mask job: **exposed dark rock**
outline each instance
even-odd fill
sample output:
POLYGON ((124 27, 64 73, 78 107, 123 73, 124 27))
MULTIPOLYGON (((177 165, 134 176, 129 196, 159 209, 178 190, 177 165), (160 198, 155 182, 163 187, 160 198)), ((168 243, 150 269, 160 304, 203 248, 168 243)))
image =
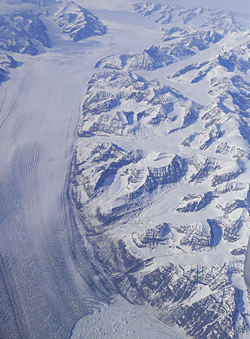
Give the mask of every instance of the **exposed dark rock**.
POLYGON ((51 47, 51 42, 48 37, 46 30, 46 27, 38 15, 33 14, 30 10, 25 12, 22 12, 11 15, 9 17, 5 16, 0 17, 0 45, 3 49, 24 54, 26 53, 28 54, 35 55, 39 52, 32 39, 40 42, 44 47, 51 47))
POLYGON ((106 34, 107 31, 107 27, 103 25, 101 21, 95 16, 90 12, 87 9, 83 8, 72 1, 66 4, 60 11, 55 14, 55 20, 61 29, 63 33, 68 34, 71 39, 75 42, 86 39, 93 36, 98 36, 106 34))

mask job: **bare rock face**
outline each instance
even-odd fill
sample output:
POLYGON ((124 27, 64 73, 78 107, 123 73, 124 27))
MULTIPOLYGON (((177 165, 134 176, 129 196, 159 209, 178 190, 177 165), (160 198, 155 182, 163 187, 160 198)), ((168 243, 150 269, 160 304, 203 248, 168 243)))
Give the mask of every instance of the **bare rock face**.
POLYGON ((13 57, 5 53, 1 53, 0 56, 0 63, 1 67, 6 67, 15 68, 17 65, 17 63, 13 57))
POLYGON ((0 83, 5 80, 6 80, 7 77, 9 72, 9 68, 15 68, 17 65, 17 63, 15 59, 11 56, 5 53, 0 53, 0 83))
POLYGON ((93 36, 98 36, 103 35, 107 32, 107 27, 103 25, 99 19, 86 9, 81 7, 72 1, 69 2, 61 9, 55 14, 54 19, 58 25, 61 29, 63 33, 68 34, 71 39, 75 42, 86 39, 93 36))
POLYGON ((19 53, 26 54, 35 55, 39 52, 36 46, 36 42, 40 42, 42 46, 50 48, 51 46, 51 42, 48 37, 46 30, 46 27, 38 15, 34 14, 30 11, 26 11, 17 13, 7 16, 0 16, 0 47, 6 50, 19 53))

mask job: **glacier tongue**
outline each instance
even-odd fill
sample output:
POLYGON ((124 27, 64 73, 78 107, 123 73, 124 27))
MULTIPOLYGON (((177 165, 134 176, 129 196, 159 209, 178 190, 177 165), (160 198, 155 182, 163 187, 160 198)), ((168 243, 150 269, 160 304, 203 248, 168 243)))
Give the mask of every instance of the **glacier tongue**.
POLYGON ((71 194, 81 220, 94 247, 97 259, 108 269, 117 290, 130 302, 149 306, 160 320, 169 325, 177 325, 193 338, 240 338, 249 334, 249 298, 243 279, 244 260, 249 233, 250 192, 249 187, 249 134, 250 84, 248 75, 250 55, 248 32, 242 28, 231 13, 199 8, 189 9, 148 3, 134 5, 134 9, 147 18, 151 22, 155 21, 163 28, 160 46, 152 45, 140 52, 134 51, 103 58, 96 65, 96 72, 89 81, 82 107, 82 116, 78 131, 78 141, 72 166, 71 181, 71 194))
POLYGON ((151 339, 153 335, 163 339, 183 339, 187 338, 184 334, 178 333, 176 328, 174 329, 161 323, 157 318, 153 317, 150 311, 141 307, 136 305, 132 305, 119 296, 116 296, 110 305, 103 305, 91 315, 83 318, 76 324, 72 332, 71 339, 94 338, 101 338, 106 336, 110 339, 131 338, 136 338, 151 339))

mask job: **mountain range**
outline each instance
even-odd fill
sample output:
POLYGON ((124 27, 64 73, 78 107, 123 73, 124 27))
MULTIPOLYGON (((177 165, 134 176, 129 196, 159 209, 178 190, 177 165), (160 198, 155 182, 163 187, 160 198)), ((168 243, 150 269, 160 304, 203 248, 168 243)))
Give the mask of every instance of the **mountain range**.
POLYGON ((167 324, 180 326, 192 338, 238 338, 248 333, 248 293, 244 285, 243 272, 244 260, 249 232, 249 112, 250 85, 248 76, 250 52, 249 32, 244 30, 231 13, 199 8, 188 9, 178 6, 139 3, 134 5, 134 10, 161 25, 161 42, 142 51, 125 53, 106 57, 96 64, 96 72, 89 81, 82 107, 82 116, 78 131, 78 142, 73 160, 71 184, 72 196, 80 218, 94 247, 97 258, 109 271, 116 289, 130 302, 150 307, 160 320, 167 324), (198 91, 200 97, 197 101, 191 93, 198 91))

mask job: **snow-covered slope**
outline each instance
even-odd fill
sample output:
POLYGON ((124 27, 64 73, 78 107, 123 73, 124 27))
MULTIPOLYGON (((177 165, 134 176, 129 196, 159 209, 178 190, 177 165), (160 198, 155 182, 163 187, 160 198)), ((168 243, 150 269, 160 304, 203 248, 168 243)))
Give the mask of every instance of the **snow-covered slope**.
POLYGON ((36 42, 40 42, 44 47, 51 47, 51 43, 46 31, 46 27, 43 22, 39 17, 39 15, 35 14, 31 11, 20 11, 12 13, 11 15, 0 16, 0 47, 6 50, 19 53, 35 55, 39 52, 36 46, 36 42))
POLYGON ((107 27, 103 25, 99 19, 86 9, 80 6, 73 2, 68 2, 55 14, 54 18, 58 25, 61 29, 63 33, 68 34, 71 39, 75 42, 88 38, 92 36, 100 36, 105 34, 107 30, 107 27))
POLYGON ((122 54, 121 56, 109 57, 105 58, 98 63, 98 67, 115 69, 148 70, 152 70, 163 67, 176 62, 180 60, 189 58, 201 51, 207 50, 210 46, 219 42, 228 34, 236 32, 239 28, 239 24, 234 19, 232 14, 226 14, 220 11, 206 10, 201 8, 187 9, 168 5, 162 6, 148 3, 146 4, 141 3, 133 5, 134 9, 146 17, 152 16, 159 24, 163 26, 162 33, 161 42, 159 46, 152 46, 139 53, 122 54), (123 64, 117 63, 120 58, 123 64))
POLYGON ((235 338, 249 336, 249 297, 244 285, 243 268, 247 243, 250 232, 249 215, 249 110, 250 80, 248 75, 250 51, 249 46, 249 32, 243 29, 231 13, 199 8, 188 9, 147 3, 134 5, 134 9, 146 18, 149 24, 155 21, 162 27, 161 45, 148 46, 144 51, 133 51, 106 57, 96 64, 96 72, 89 81, 82 107, 82 118, 78 130, 78 141, 73 162, 71 192, 79 216, 87 231, 97 257, 110 272, 117 290, 131 302, 149 306, 164 323, 177 325, 193 338, 235 338))
POLYGON ((0 83, 5 80, 6 80, 7 76, 9 72, 9 68, 15 68, 17 65, 17 63, 13 57, 5 53, 0 52, 0 83))

